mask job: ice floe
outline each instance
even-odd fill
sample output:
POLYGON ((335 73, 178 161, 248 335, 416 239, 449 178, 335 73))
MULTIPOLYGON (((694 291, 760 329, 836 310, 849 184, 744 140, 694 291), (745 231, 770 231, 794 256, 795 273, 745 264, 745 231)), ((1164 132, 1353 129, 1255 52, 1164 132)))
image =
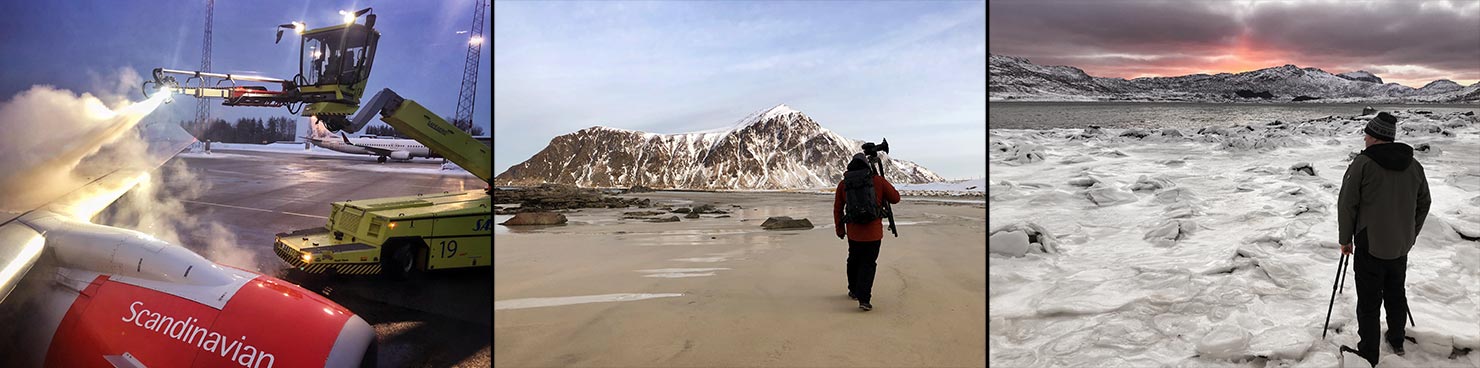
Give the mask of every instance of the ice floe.
MULTIPOLYGON (((989 130, 989 243, 989 366, 1088 366, 1105 367, 1206 366, 1331 367, 1340 364, 1336 345, 1356 345, 1355 277, 1348 272, 1342 293, 1335 297, 1326 338, 1321 335, 1339 258, 1335 202, 1347 164, 1362 150, 1362 129, 1370 116, 1339 116, 1271 124, 1210 126, 1198 129, 1121 129, 989 130)), ((1408 260, 1407 299, 1417 325, 1406 329, 1419 343, 1406 343, 1407 355, 1399 358, 1384 346, 1381 366, 1480 367, 1480 288, 1480 117, 1467 114, 1398 112, 1401 142, 1416 146, 1433 195, 1433 205, 1408 260)), ((1361 359, 1345 359, 1347 366, 1367 366, 1361 359)))

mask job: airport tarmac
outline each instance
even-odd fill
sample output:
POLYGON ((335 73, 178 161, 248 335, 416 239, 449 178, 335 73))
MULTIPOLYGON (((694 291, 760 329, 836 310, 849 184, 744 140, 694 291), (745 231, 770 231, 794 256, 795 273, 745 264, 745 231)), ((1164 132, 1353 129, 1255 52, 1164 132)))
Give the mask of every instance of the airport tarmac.
MULTIPOLYGON (((492 363, 490 346, 491 270, 481 269, 433 273, 408 281, 390 282, 377 277, 314 277, 290 270, 272 251, 275 233, 326 225, 330 202, 484 188, 483 182, 467 174, 425 175, 437 163, 376 162, 373 156, 324 156, 216 149, 212 154, 181 154, 165 164, 157 173, 167 189, 194 187, 182 201, 186 212, 202 222, 219 224, 235 237, 235 243, 255 260, 258 271, 284 279, 320 293, 360 315, 376 329, 379 366, 488 366, 492 363), (404 169, 411 173, 385 172, 404 169)), ((180 234, 183 245, 211 258, 206 246, 220 233, 203 229, 180 234)), ((291 321, 282 321, 284 328, 291 328, 291 321)))
MULTIPOLYGON (((986 361, 986 229, 984 204, 908 200, 896 206, 898 238, 885 233, 878 261, 871 311, 863 312, 846 295, 847 243, 834 235, 831 194, 655 192, 632 195, 653 200, 654 207, 711 204, 729 213, 663 223, 621 219, 623 212, 655 209, 585 209, 564 213, 570 222, 562 226, 495 227, 494 364, 500 367, 681 367, 714 366, 737 367, 981 367, 986 361), (817 227, 805 230, 762 230, 759 224, 772 215, 807 218, 817 227)), ((495 215, 496 223, 511 216, 495 215)))

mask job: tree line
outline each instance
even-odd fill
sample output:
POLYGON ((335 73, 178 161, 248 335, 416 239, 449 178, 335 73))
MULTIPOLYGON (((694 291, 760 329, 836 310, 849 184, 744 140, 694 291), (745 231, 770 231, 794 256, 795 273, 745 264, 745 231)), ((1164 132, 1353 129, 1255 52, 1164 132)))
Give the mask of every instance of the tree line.
MULTIPOLYGON (((364 134, 382 136, 386 136, 409 139, 410 138, 398 132, 392 126, 375 124, 365 126, 364 134)), ((446 117, 442 117, 456 127, 473 136, 481 136, 485 134, 485 130, 479 126, 475 126, 471 120, 457 120, 446 117)))
POLYGON ((179 125, 198 140, 203 141, 230 143, 248 143, 261 144, 279 141, 294 141, 297 129, 295 118, 283 117, 271 117, 265 120, 254 118, 238 118, 235 123, 230 123, 224 119, 213 119, 207 122, 193 121, 182 121, 179 125))

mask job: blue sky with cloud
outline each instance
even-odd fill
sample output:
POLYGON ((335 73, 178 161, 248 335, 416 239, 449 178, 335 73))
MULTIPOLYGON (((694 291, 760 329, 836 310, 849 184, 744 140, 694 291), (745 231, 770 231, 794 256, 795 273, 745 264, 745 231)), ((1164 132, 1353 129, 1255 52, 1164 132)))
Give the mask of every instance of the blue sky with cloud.
MULTIPOLYGON (((0 102, 37 85, 49 85, 65 90, 136 101, 143 100, 138 80, 123 77, 129 75, 148 77, 154 67, 193 70, 199 68, 206 1, 0 1, 0 55, 7 56, 0 68, 0 102)), ((213 22, 213 72, 291 78, 298 70, 298 41, 290 34, 274 45, 275 26, 293 21, 305 21, 314 29, 343 21, 337 11, 373 7, 378 18, 376 27, 382 34, 368 87, 371 94, 387 87, 443 116, 454 116, 467 53, 467 34, 473 18, 474 0, 424 2, 359 0, 321 0, 308 2, 216 1, 213 22)), ((474 123, 486 130, 490 125, 491 52, 485 42, 480 55, 474 123)), ((183 96, 153 112, 144 122, 174 123, 194 118, 196 100, 183 96)), ((292 116, 283 108, 247 107, 223 107, 213 100, 212 117, 228 119, 292 116)), ((307 132, 308 118, 297 117, 300 132, 307 132)), ((491 33, 490 19, 485 12, 484 34, 491 33)))
POLYGON ((755 111, 784 103, 807 114, 825 127, 851 138, 875 141, 886 136, 899 158, 915 161, 950 179, 985 176, 986 83, 986 43, 985 3, 976 1, 836 2, 502 2, 495 2, 493 28, 495 163, 499 172, 534 155, 555 136, 598 125, 660 133, 679 133, 727 126, 755 111))

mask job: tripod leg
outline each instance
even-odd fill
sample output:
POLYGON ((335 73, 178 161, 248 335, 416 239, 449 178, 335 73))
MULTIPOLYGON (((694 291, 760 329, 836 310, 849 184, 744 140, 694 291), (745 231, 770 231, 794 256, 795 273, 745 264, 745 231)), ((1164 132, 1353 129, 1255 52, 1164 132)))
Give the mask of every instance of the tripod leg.
POLYGON ((1333 289, 1332 296, 1328 305, 1328 311, 1323 328, 1322 338, 1325 339, 1329 325, 1329 321, 1334 304, 1334 299, 1338 292, 1338 287, 1342 277, 1346 257, 1344 256, 1339 259, 1338 266, 1338 274, 1333 281, 1333 289))
POLYGON ((1343 255, 1341 263, 1342 264, 1339 277, 1338 288, 1338 293, 1344 293, 1344 285, 1345 275, 1350 267, 1350 255, 1343 255))

